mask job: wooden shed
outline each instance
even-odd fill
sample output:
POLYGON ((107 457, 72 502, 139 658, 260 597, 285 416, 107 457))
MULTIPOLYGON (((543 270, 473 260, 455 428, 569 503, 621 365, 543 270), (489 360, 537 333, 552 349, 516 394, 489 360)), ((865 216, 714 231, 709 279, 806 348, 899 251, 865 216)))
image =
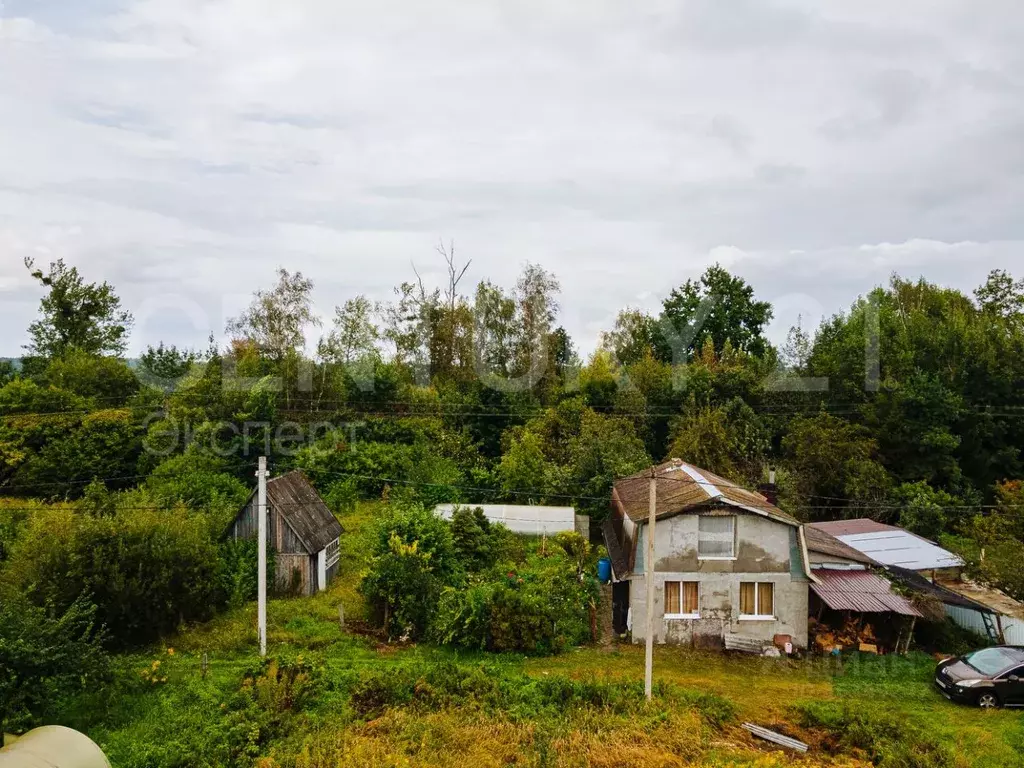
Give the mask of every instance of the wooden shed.
MULTIPOLYGON (((311 595, 326 588, 336 573, 338 567, 340 538, 343 528, 304 475, 297 470, 267 481, 268 544, 276 553, 275 586, 282 591, 294 590, 303 595, 311 595)), ((235 539, 256 539, 258 531, 257 498, 255 490, 231 524, 228 535, 235 539)))

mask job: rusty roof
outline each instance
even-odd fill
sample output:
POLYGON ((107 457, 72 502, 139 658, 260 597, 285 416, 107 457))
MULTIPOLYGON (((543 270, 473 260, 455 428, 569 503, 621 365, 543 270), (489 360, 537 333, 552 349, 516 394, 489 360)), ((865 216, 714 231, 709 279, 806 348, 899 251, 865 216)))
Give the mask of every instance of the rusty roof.
POLYGON ((965 579, 950 579, 936 578, 936 584, 952 592, 981 604, 996 613, 1018 619, 1024 619, 1024 604, 1007 595, 999 590, 965 579))
POLYGON ((808 550, 822 554, 834 556, 868 565, 880 565, 874 559, 848 545, 817 527, 808 524, 804 529, 805 540, 808 550))
POLYGON ((890 582, 878 575, 869 571, 859 571, 816 569, 812 572, 817 579, 817 583, 812 582, 811 588, 831 609, 864 613, 895 613, 909 616, 922 617, 921 612, 906 598, 893 592, 890 582))
POLYGON ((715 503, 729 505, 791 525, 799 525, 798 521, 772 504, 762 495, 746 489, 713 473, 677 459, 673 459, 658 466, 619 480, 613 486, 612 498, 626 516, 639 523, 647 522, 649 498, 649 483, 652 469, 656 474, 656 517, 660 518, 690 511, 715 503))
POLYGON ((855 519, 817 522, 810 525, 835 537, 887 531, 898 531, 902 529, 867 518, 859 518, 855 519))
POLYGON ((343 528, 302 472, 297 469, 267 481, 267 502, 269 506, 278 510, 307 549, 310 554, 316 554, 338 538, 343 533, 343 528))

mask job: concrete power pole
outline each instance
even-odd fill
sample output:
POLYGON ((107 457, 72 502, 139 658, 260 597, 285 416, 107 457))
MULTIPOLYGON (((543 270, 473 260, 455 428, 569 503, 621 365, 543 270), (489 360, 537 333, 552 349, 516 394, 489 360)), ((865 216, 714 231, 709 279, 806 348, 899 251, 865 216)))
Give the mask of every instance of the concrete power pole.
POLYGON ((654 587, 656 499, 656 486, 657 478, 656 469, 652 469, 649 487, 649 510, 647 530, 645 565, 646 597, 646 637, 645 660, 645 696, 648 701, 652 700, 653 675, 654 587))
POLYGON ((257 475, 258 479, 257 507, 258 523, 258 627, 260 656, 265 658, 267 639, 266 616, 267 591, 266 587, 267 571, 267 496, 266 491, 267 481, 266 456, 260 456, 257 475))

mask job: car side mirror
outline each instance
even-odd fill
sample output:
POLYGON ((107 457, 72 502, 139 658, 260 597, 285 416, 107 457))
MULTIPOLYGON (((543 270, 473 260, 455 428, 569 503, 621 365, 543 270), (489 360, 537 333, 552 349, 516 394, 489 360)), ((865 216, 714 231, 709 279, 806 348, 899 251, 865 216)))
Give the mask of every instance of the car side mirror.
POLYGON ((1011 682, 1016 683, 1021 681, 1021 677, 1017 675, 1012 675, 1008 677, 1008 681, 1011 682))

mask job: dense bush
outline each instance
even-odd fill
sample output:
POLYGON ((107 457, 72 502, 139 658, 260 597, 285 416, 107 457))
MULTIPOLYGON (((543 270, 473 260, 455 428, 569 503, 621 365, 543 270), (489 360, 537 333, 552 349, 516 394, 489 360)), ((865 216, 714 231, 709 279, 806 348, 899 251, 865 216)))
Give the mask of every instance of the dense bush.
POLYGON ((876 710, 848 703, 822 701, 801 704, 797 708, 803 727, 822 729, 827 733, 834 751, 843 752, 860 751, 878 768, 951 768, 957 764, 954 752, 934 738, 923 725, 913 722, 904 715, 881 709, 876 710))
MULTIPOLYGON (((258 541, 253 540, 231 540, 220 543, 216 575, 218 591, 218 602, 234 607, 256 599, 258 595, 258 541)), ((266 577, 268 593, 272 593, 275 582, 276 566, 276 554, 273 548, 267 547, 267 570, 266 577)))
POLYGON ((431 636, 438 642, 469 648, 536 653, 552 653, 589 640, 591 636, 590 612, 597 595, 597 586, 590 572, 590 552, 588 543, 577 534, 561 534, 541 553, 532 554, 523 565, 505 564, 492 572, 475 577, 468 588, 448 588, 442 593, 431 628, 431 636))
POLYGON ((415 505, 394 508, 379 522, 372 539, 369 571, 360 585, 360 590, 378 612, 389 636, 419 637, 425 632, 443 588, 462 582, 463 574, 456 553, 449 525, 426 509, 415 505))
POLYGON ((107 674, 109 660, 102 647, 104 634, 96 619, 97 609, 84 598, 78 599, 61 612, 35 606, 18 594, 0 594, 0 731, 20 731, 42 723, 46 718, 60 711, 61 705, 68 697, 103 680, 107 674))
POLYGON ((113 644, 123 647, 147 644, 178 627, 183 622, 210 619, 217 602, 218 553, 204 517, 181 508, 166 512, 133 507, 102 518, 58 508, 33 517, 16 544, 4 570, 4 578, 26 594, 36 605, 51 605, 59 612, 65 611, 82 596, 89 596, 97 607, 97 620, 107 627, 113 644))

